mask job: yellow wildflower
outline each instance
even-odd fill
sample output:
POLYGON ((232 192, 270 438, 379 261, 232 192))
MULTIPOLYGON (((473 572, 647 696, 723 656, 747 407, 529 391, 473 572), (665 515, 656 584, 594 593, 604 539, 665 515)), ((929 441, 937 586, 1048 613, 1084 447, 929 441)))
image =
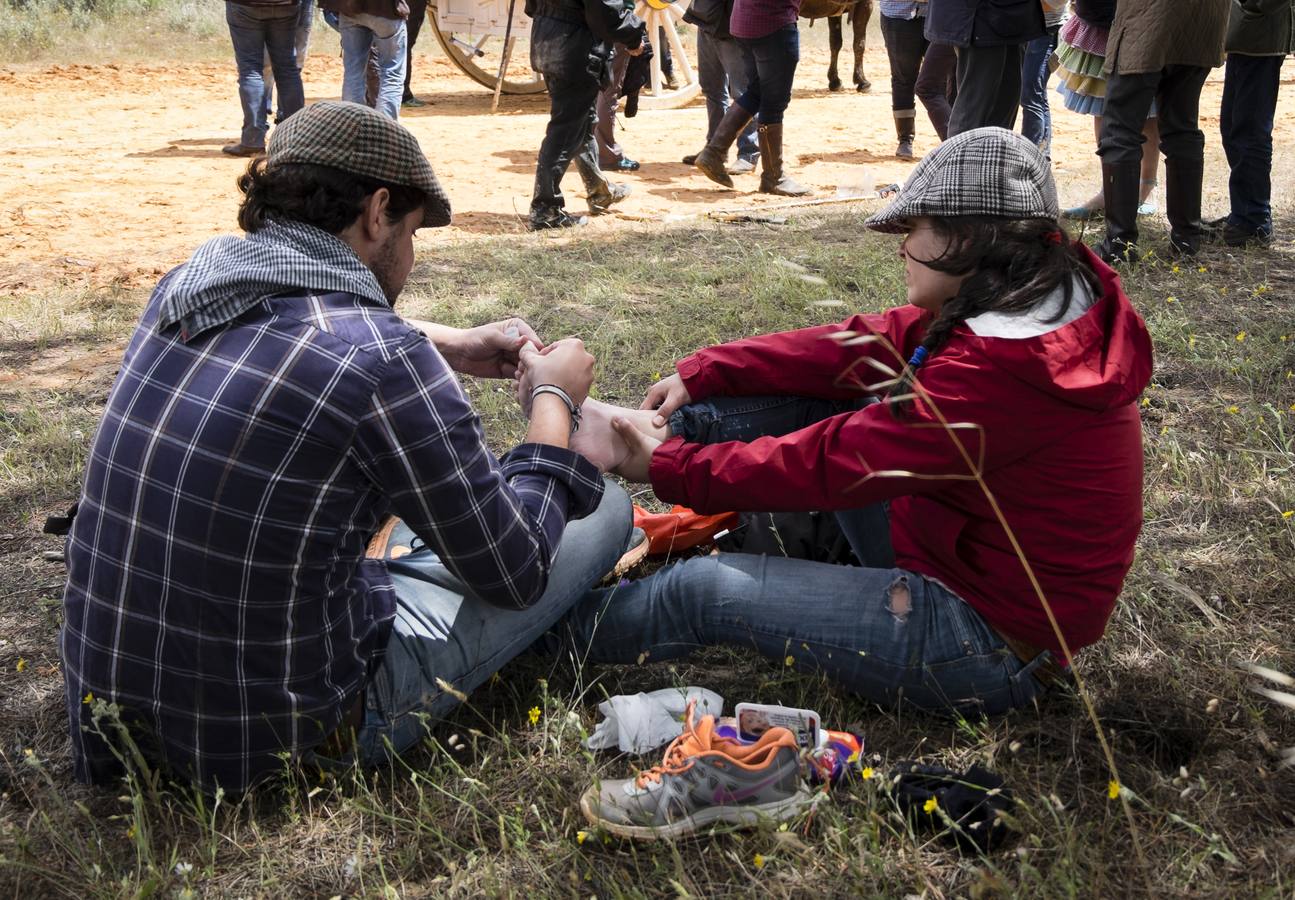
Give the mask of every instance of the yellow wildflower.
POLYGON ((589 836, 589 832, 585 830, 579 830, 576 835, 576 840, 578 845, 582 845, 587 840, 589 836))
POLYGON ((1113 800, 1119 797, 1121 790, 1121 786, 1117 780, 1113 779, 1109 781, 1107 794, 1109 799, 1113 800))
POLYGON ((930 815, 938 809, 938 801, 933 797, 924 802, 923 811, 930 815))
POLYGON ((765 859, 762 854, 756 853, 753 858, 753 864, 758 869, 762 869, 765 864, 765 859))
POLYGON ((1166 303, 1171 304, 1176 303, 1178 298, 1171 295, 1166 298, 1166 303))
POLYGON ((1171 269, 1172 274, 1178 274, 1181 272, 1180 265, 1174 264, 1171 269))
POLYGON ((89 705, 93 703, 94 697, 93 692, 88 692, 85 696, 82 701, 84 705, 89 705))
POLYGON ((785 666, 790 667, 794 665, 795 661, 794 657, 792 655, 788 655, 785 659, 785 666))
POLYGON ((127 830, 126 834, 127 838, 133 840, 136 836, 137 832, 134 824, 132 824, 127 830))
POLYGON ((528 718, 531 725, 533 726, 537 724, 541 716, 541 710, 537 707, 532 707, 528 712, 528 718))
POLYGON ((1235 340, 1239 342, 1243 342, 1247 339, 1247 334, 1244 330, 1237 333, 1235 340))
POLYGON ((1142 407, 1148 407, 1152 404, 1149 397, 1143 397, 1141 404, 1142 407))
POLYGON ((875 770, 871 767, 864 767, 861 772, 861 777, 865 780, 871 780, 875 775, 875 770))
POLYGON ((19 658, 16 665, 16 670, 18 673, 22 673, 26 670, 27 666, 27 661, 23 658, 19 658))
POLYGON ((1190 334, 1188 338, 1188 348, 1194 348, 1196 344, 1196 337, 1194 334, 1190 334))
POLYGON ((1282 511, 1281 515, 1283 519, 1289 519, 1295 516, 1295 510, 1282 511))
POLYGON ((1229 414, 1237 414, 1239 411, 1239 407, 1235 405, 1231 405, 1226 408, 1226 412, 1229 414))
POLYGON ((1200 265, 1197 270, 1200 273, 1206 273, 1208 270, 1205 265, 1200 265))

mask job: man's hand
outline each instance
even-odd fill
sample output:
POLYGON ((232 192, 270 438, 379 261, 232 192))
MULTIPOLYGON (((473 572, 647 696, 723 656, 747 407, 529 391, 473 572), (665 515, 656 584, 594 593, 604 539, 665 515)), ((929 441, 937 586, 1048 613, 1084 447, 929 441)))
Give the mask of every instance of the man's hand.
POLYGON ((575 338, 567 338, 554 342, 539 352, 528 347, 521 351, 522 376, 518 385, 518 398, 529 415, 530 392, 539 384, 552 384, 563 389, 578 407, 586 398, 594 377, 594 358, 585 350, 582 340, 575 338))
POLYGON ((639 409, 655 409, 657 413, 652 423, 657 427, 664 426, 672 413, 682 406, 692 402, 691 396, 684 384, 680 375, 676 373, 659 381, 650 388, 639 409))
POLYGON ((506 320, 459 331, 444 337, 444 343, 436 341, 438 348, 455 371, 465 374, 489 378, 511 378, 517 370, 521 349, 528 344, 539 350, 545 346, 531 327, 523 319, 514 317, 506 320))
POLYGON ((628 420, 619 416, 612 419, 612 427, 628 446, 629 451, 623 462, 613 470, 627 481, 642 483, 650 483, 649 472, 652 455, 662 442, 643 433, 628 420))

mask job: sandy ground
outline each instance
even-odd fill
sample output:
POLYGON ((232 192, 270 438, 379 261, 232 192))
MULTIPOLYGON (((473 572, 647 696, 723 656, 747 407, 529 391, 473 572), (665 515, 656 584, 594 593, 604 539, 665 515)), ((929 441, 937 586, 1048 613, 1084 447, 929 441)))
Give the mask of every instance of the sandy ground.
MULTIPOLYGON (((222 156, 219 146, 235 138, 240 118, 233 61, 166 66, 120 64, 0 69, 0 294, 22 292, 57 283, 147 282, 187 256, 194 246, 212 234, 235 231, 236 192, 233 183, 246 161, 222 156)), ((486 235, 523 233, 536 153, 547 119, 547 96, 504 96, 499 113, 490 113, 490 93, 450 66, 429 36, 419 47, 414 87, 431 105, 405 112, 401 120, 417 135, 452 198, 454 225, 419 237, 424 246, 486 235)), ((913 164, 895 159, 886 56, 874 23, 865 65, 874 85, 871 94, 826 91, 825 27, 804 31, 806 45, 788 118, 788 147, 795 175, 823 197, 903 181, 913 164)), ((644 112, 623 123, 622 144, 644 167, 622 178, 635 188, 630 199, 590 227, 595 232, 737 207, 759 207, 774 201, 754 193, 755 177, 738 178, 738 192, 724 192, 678 160, 702 146, 705 128, 705 109, 699 100, 686 109, 644 112)), ((1083 201, 1098 182, 1090 118, 1068 113, 1054 101, 1056 171, 1064 205, 1083 201)), ((1222 70, 1215 71, 1206 87, 1201 110, 1208 143, 1207 211, 1222 212, 1226 172, 1217 135, 1222 70)), ((308 101, 339 96, 341 61, 325 49, 310 57, 305 75, 308 101)), ((1291 172, 1295 147, 1295 93, 1287 88, 1278 113, 1276 172, 1291 172)), ((579 180, 573 171, 567 178, 568 207, 583 211, 579 180)), ((937 145, 926 119, 919 118, 918 155, 937 145)), ((1286 190, 1280 183, 1275 201, 1284 203, 1286 190)))

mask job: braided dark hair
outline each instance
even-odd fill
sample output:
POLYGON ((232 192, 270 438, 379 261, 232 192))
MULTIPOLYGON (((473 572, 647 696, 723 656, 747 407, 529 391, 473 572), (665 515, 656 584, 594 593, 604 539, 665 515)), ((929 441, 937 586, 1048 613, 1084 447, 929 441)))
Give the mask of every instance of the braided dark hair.
POLYGON ((1041 219, 1011 220, 983 215, 951 218, 934 217, 930 221, 934 231, 948 243, 944 252, 933 260, 913 260, 939 272, 968 276, 955 296, 947 300, 927 328, 922 342, 889 394, 892 413, 903 415, 911 398, 914 372, 928 357, 940 351, 958 325, 973 317, 989 311, 1014 312, 1028 311, 1060 287, 1063 301, 1050 323, 1065 317, 1073 298, 1075 275, 1083 279, 1095 297, 1100 293, 1100 281, 1055 220, 1041 219))

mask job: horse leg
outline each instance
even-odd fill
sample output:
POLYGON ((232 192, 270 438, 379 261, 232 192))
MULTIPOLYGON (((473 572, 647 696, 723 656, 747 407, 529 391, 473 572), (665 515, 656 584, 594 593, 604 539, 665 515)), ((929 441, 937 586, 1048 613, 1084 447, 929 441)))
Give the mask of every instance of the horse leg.
POLYGON ((828 71, 829 90, 834 92, 843 89, 838 70, 838 59, 843 43, 842 15, 828 16, 830 59, 830 63, 828 71))
POLYGON ((873 10, 873 0, 857 0, 852 13, 854 62, 853 80, 858 92, 870 92, 871 84, 864 73, 863 62, 866 47, 866 32, 873 10))

